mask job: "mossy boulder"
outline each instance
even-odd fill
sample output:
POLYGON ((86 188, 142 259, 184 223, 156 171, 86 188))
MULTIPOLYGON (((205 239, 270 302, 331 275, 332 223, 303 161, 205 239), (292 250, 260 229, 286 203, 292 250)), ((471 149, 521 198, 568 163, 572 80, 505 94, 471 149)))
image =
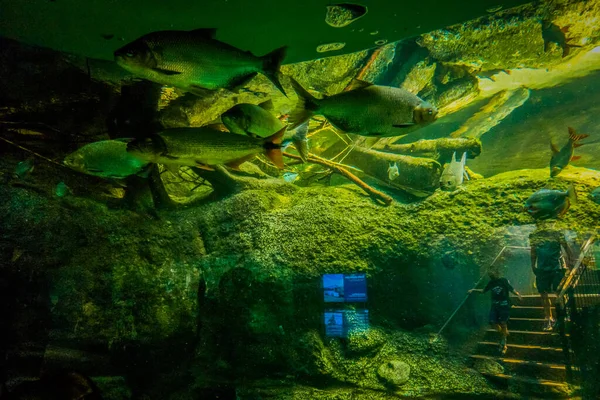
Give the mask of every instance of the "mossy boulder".
POLYGON ((384 363, 378 368, 377 373, 378 377, 387 385, 393 387, 400 387, 409 380, 410 374, 410 366, 404 362, 399 360, 391 360, 384 363))

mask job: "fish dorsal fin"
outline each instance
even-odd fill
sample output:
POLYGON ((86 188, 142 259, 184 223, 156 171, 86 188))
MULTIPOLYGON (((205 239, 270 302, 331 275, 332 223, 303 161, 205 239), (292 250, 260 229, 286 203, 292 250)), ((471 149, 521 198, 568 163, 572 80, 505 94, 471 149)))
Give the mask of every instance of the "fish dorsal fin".
POLYGON ((553 153, 554 154, 560 153, 558 152, 560 151, 557 146, 554 142, 553 142, 551 142, 550 145, 551 149, 553 153))
POLYGON ((363 89, 371 86, 374 84, 354 78, 353 78, 348 87, 347 88, 348 91, 356 90, 359 89, 363 89))
POLYGON ((267 111, 272 111, 274 110, 274 106, 272 100, 270 99, 268 100, 263 102, 259 104, 258 105, 258 106, 267 111))
POLYGON ((213 39, 215 38, 217 29, 215 28, 202 28, 193 30, 189 31, 196 36, 206 39, 213 39))
POLYGON ((456 152, 453 152, 451 163, 453 164, 456 163, 456 152))

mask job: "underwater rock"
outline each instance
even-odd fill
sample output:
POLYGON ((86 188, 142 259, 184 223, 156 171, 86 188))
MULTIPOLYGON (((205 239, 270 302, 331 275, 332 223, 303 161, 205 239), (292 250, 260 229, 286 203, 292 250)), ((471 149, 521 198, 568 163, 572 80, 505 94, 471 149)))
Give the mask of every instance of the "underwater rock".
POLYGON ((422 192, 430 192, 436 189, 442 172, 441 165, 435 160, 424 158, 418 158, 379 151, 356 146, 352 152, 346 157, 345 162, 358 168, 366 174, 375 178, 392 186, 404 189, 407 188, 422 192), (400 174, 393 182, 389 182, 388 172, 388 168, 391 163, 396 163, 400 174))
POLYGON ((449 160, 453 153, 461 154, 467 151, 467 157, 471 159, 475 158, 481 154, 482 149, 481 140, 470 138, 441 138, 430 140, 419 140, 413 143, 403 144, 376 143, 373 148, 378 150, 382 150, 395 153, 421 157, 426 157, 444 160, 449 160))
POLYGON ((432 63, 428 60, 422 60, 417 63, 406 75, 400 87, 414 94, 419 94, 425 87, 431 83, 436 70, 436 63, 432 63))
POLYGON ((441 114, 444 115, 450 114, 464 107, 477 98, 480 93, 477 77, 467 76, 444 85, 436 85, 435 95, 430 101, 439 109, 441 114))
POLYGON ((381 365, 378 369, 377 372, 378 377, 388 385, 394 387, 400 387, 409 380, 411 370, 409 365, 402 361, 398 360, 391 360, 381 365))
POLYGON ((325 22, 329 25, 336 28, 340 28, 348 25, 367 14, 368 10, 367 7, 361 5, 355 4, 345 3, 327 6, 327 14, 326 12, 325 22))
MULTIPOLYGON (((365 50, 360 52, 330 57, 322 58, 307 62, 286 65, 282 66, 282 73, 291 76, 300 83, 302 87, 313 89, 325 95, 332 95, 341 92, 350 82, 353 79, 369 57, 369 51, 365 50)), ((289 107, 294 107, 295 102, 292 102, 289 107)))
POLYGON ((485 106, 466 121, 455 131, 450 134, 450 137, 455 138, 462 137, 479 138, 501 122, 505 118, 511 114, 512 112, 520 107, 529 99, 531 91, 526 88, 520 88, 512 91, 506 90, 494 95, 485 106))
POLYGON ((477 359, 474 363, 473 368, 479 372, 483 374, 491 374, 493 375, 504 374, 505 370, 503 366, 499 363, 491 359, 477 359))
POLYGON ((333 43, 324 44, 317 46, 316 50, 318 53, 322 53, 340 50, 344 48, 346 44, 347 43, 341 42, 337 42, 333 43))
MULTIPOLYGON (((544 7, 529 4, 513 8, 461 24, 424 34, 418 39, 418 43, 429 50, 431 54, 436 60, 456 65, 461 65, 484 71, 498 69, 521 68, 547 68, 563 62, 563 47, 561 43, 553 47, 556 51, 548 51, 548 41, 543 21, 549 19, 558 27, 568 27, 571 43, 579 45, 582 38, 586 38, 584 47, 591 48, 600 40, 600 33, 585 21, 595 18, 600 10, 600 2, 596 1, 583 2, 571 0, 567 1, 547 3, 544 7)), ((580 50, 574 49, 569 53, 573 54, 580 50)))

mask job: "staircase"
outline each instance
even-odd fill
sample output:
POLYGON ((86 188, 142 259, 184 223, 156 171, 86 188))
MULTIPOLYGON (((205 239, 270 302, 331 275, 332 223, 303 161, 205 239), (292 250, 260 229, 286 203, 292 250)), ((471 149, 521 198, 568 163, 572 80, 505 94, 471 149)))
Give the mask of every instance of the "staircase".
POLYGON ((568 398, 574 388, 566 382, 566 371, 565 358, 561 343, 561 338, 557 330, 548 332, 543 330, 544 320, 544 314, 540 295, 524 295, 522 302, 513 297, 512 302, 511 317, 508 323, 509 332, 508 343, 508 349, 505 355, 500 355, 499 344, 501 335, 492 328, 486 331, 482 341, 478 343, 476 354, 470 356, 474 360, 483 360, 497 363, 503 368, 504 372, 482 373, 487 377, 502 388, 528 396, 538 396, 542 398, 568 398))

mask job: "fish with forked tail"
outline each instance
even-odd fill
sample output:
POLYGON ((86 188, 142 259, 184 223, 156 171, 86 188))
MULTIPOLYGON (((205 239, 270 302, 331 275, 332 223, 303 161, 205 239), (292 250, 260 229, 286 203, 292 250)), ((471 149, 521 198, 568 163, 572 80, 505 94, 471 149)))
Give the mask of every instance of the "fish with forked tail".
POLYGON ((525 209, 531 216, 537 219, 556 218, 564 215, 570 207, 571 203, 575 203, 577 201, 577 197, 574 186, 571 184, 567 191, 545 189, 541 189, 534 193, 526 200, 525 209))
MULTIPOLYGON (((273 107, 272 102, 269 100, 258 105, 250 104, 238 104, 234 106, 221 115, 221 120, 230 132, 247 135, 256 138, 265 138, 277 132, 287 125, 274 116, 270 111, 273 107)), ((308 124, 303 124, 293 130, 288 130, 284 136, 284 142, 289 142, 293 143, 303 161, 306 162, 309 150, 307 138, 308 124)))
POLYGON ((290 113, 289 120, 292 129, 302 124, 315 115, 322 115, 336 128, 347 133, 352 133, 364 136, 379 137, 388 137, 405 135, 431 123, 436 120, 438 112, 434 106, 404 89, 377 85, 355 79, 352 83, 349 90, 321 99, 317 99, 309 93, 295 80, 291 79, 292 85, 298 96, 298 102, 295 109, 290 113))
POLYGON ((207 127, 198 128, 178 128, 168 129, 148 137, 130 142, 127 147, 127 152, 135 157, 148 162, 179 166, 190 166, 212 170, 214 165, 226 165, 237 170, 242 163, 251 159, 260 153, 265 153, 268 158, 280 169, 284 168, 281 147, 282 139, 286 129, 285 127, 267 138, 254 138, 229 132, 223 132, 207 127))
POLYGON ((286 46, 278 49, 262 57, 258 57, 215 39, 216 29, 198 29, 190 31, 180 31, 172 30, 149 33, 115 51, 114 55, 116 63, 138 77, 162 84, 173 86, 200 95, 222 88, 234 90, 243 86, 259 73, 265 75, 285 96, 285 91, 279 81, 279 67, 286 54, 286 46))
POLYGON ((581 158, 580 156, 574 156, 574 149, 583 145, 583 144, 578 142, 590 135, 582 134, 578 135, 572 127, 568 127, 569 139, 567 143, 559 150, 557 146, 552 141, 551 144, 552 156, 550 162, 551 177, 557 176, 568 165, 570 161, 575 161, 581 158))
POLYGON ((467 152, 464 152, 460 161, 456 161, 456 152, 453 152, 451 163, 447 164, 441 176, 440 181, 440 186, 442 190, 447 191, 451 191, 456 190, 459 186, 463 184, 465 173, 465 168, 467 152))

